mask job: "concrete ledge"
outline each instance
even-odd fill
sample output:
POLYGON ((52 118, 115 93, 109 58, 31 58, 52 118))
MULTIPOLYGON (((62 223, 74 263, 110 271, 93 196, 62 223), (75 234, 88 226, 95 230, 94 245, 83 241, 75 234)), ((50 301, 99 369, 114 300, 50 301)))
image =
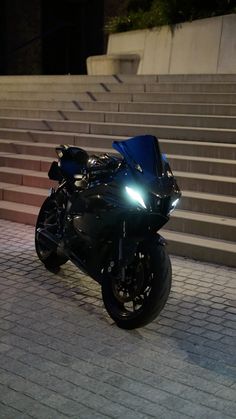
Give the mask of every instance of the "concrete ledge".
MULTIPOLYGON (((226 73, 231 74, 236 74, 236 13, 231 15, 219 16, 211 18, 197 20, 176 25, 171 28, 169 26, 165 26, 148 30, 139 30, 113 34, 110 35, 107 49, 108 57, 118 54, 138 54, 140 60, 136 74, 222 74, 226 73)), ((101 64, 97 61, 94 67, 88 67, 88 74, 115 74, 119 73, 119 69, 114 64, 112 68, 101 64)), ((121 71, 126 71, 125 67, 121 71)))
POLYGON ((94 74, 99 75, 99 74, 103 75, 120 74, 137 74, 137 72, 140 60, 140 56, 136 54, 109 54, 111 55, 92 56, 87 58, 87 67, 88 75, 92 75, 94 74))

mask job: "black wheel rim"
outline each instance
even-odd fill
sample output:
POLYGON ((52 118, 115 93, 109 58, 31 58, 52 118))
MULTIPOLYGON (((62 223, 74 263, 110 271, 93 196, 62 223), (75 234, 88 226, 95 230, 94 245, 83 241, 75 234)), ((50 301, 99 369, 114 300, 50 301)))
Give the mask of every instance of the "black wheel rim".
POLYGON ((42 213, 41 217, 39 217, 36 228, 36 241, 37 251, 40 256, 41 259, 43 260, 49 257, 53 252, 53 250, 48 248, 45 243, 45 242, 42 238, 42 236, 38 230, 41 229, 45 230, 54 235, 57 234, 59 226, 58 213, 58 211, 57 206, 55 202, 51 201, 47 206, 42 213))
POLYGON ((149 255, 140 252, 135 255, 135 261, 125 269, 125 277, 123 281, 121 278, 112 278, 112 290, 116 307, 119 317, 133 318, 140 314, 144 309, 148 301, 151 292, 153 280, 153 274, 151 268, 150 259, 149 255))

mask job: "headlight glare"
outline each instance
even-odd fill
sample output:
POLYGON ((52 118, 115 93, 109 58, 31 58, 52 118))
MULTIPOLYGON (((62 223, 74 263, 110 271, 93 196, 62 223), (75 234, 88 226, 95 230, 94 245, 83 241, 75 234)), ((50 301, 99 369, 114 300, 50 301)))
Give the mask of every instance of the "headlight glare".
POLYGON ((134 201, 138 203, 144 208, 146 209, 147 208, 143 199, 140 193, 132 188, 131 188, 127 186, 125 187, 127 194, 128 192, 129 197, 134 201))

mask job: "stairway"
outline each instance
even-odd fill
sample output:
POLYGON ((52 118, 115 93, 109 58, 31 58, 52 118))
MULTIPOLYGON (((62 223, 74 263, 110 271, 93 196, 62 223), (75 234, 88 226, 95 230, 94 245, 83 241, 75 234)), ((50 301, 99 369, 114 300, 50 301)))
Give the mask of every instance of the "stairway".
POLYGON ((236 75, 186 75, 130 76, 120 75, 116 76, 4 76, 0 77, 0 218, 31 224, 35 223, 39 207, 47 195, 49 189, 53 184, 47 177, 47 171, 55 154, 54 149, 56 145, 63 143, 80 146, 92 153, 110 152, 112 140, 143 134, 152 134, 159 138, 162 151, 166 153, 183 194, 181 203, 162 232, 163 236, 168 240, 170 252, 180 255, 236 267, 236 80, 236 75))

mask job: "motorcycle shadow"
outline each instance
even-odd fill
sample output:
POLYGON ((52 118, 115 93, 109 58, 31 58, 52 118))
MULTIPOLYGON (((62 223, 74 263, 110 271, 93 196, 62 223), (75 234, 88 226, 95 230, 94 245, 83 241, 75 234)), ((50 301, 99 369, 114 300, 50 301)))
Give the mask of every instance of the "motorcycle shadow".
POLYGON ((87 312, 94 314, 107 323, 114 323, 107 314, 103 304, 100 285, 75 267, 71 262, 68 262, 60 268, 47 270, 36 258, 32 263, 34 275, 34 281, 38 284, 40 288, 48 291, 48 299, 51 295, 53 299, 57 296, 57 299, 64 300, 66 305, 67 301, 73 302, 87 312))

